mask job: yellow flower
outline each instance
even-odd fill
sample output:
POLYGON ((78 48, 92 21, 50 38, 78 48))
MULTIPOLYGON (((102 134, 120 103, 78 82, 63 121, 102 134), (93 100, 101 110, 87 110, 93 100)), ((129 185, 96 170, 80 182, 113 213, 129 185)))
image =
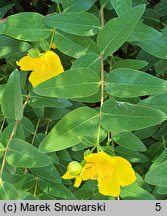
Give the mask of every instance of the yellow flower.
POLYGON ((60 59, 57 54, 56 54, 52 51, 48 51, 45 53, 40 53, 39 56, 33 57, 32 58, 29 54, 25 56, 15 63, 19 66, 20 66, 20 69, 24 71, 32 71, 29 77, 29 81, 30 81, 33 87, 63 72, 64 70, 62 65, 60 59))
POLYGON ((121 157, 117 156, 110 156, 103 152, 99 152, 97 153, 92 153, 84 157, 85 163, 85 164, 82 170, 79 175, 74 176, 70 175, 68 171, 61 177, 64 179, 70 179, 75 178, 76 180, 74 185, 75 187, 79 187, 83 179, 84 181, 89 179, 98 181, 98 188, 100 193, 107 196, 112 196, 116 197, 119 196, 120 192, 120 187, 123 186, 127 186, 133 183, 136 179, 136 177, 133 169, 130 163, 125 159, 121 157))

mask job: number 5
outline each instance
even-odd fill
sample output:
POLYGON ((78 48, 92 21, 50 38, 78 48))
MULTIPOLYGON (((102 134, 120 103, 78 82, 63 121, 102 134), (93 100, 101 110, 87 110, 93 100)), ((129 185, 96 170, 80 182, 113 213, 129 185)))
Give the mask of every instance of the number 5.
POLYGON ((160 211, 161 209, 161 203, 156 203, 155 208, 156 211, 160 211))

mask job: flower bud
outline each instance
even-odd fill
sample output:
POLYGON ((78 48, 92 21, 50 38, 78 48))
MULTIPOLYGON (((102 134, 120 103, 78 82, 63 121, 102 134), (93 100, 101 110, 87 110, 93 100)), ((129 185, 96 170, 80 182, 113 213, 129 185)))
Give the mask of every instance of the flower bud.
POLYGON ((70 175, 75 176, 79 175, 81 172, 83 167, 82 167, 80 163, 76 161, 72 161, 68 166, 67 169, 70 174, 70 175))
POLYGON ((31 48, 33 49, 29 49, 28 52, 29 56, 31 56, 33 58, 39 57, 40 53, 39 49, 35 48, 31 48))

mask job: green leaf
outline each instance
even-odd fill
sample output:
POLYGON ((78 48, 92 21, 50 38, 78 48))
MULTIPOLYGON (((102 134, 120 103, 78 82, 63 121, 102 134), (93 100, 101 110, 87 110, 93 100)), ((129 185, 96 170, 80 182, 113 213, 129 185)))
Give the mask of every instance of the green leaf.
POLYGON ((0 105, 1 103, 2 97, 6 84, 2 84, 1 86, 0 84, 0 105))
POLYGON ((166 196, 167 192, 167 187, 163 186, 165 187, 158 187, 156 191, 158 194, 165 194, 166 196))
POLYGON ((157 75, 160 76, 165 76, 163 75, 167 74, 167 60, 161 60, 157 61, 155 64, 154 62, 154 67, 157 75))
POLYGON ((0 143, 0 159, 2 157, 5 151, 5 147, 1 144, 3 143, 0 143))
MULTIPOLYGON (((158 128, 157 126, 154 126, 150 127, 138 130, 133 133, 140 139, 145 139, 150 137, 153 136, 156 132, 158 128)), ((140 103, 139 105, 141 105, 140 103)))
POLYGON ((162 112, 161 111, 139 105, 130 104, 126 102, 117 102, 113 100, 109 99, 104 102, 102 109, 102 125, 107 131, 116 132, 123 132, 136 130, 149 127, 155 125, 162 123, 166 118, 166 115, 162 112))
POLYGON ((166 173, 167 165, 167 160, 165 161, 159 165, 154 168, 150 169, 147 173, 145 177, 145 181, 150 184, 153 185, 162 186, 166 186, 167 178, 167 171, 166 173))
POLYGON ((35 108, 48 107, 60 108, 64 108, 72 106, 72 103, 68 100, 64 98, 55 98, 45 97, 37 95, 33 92, 31 92, 29 105, 35 108))
POLYGON ((149 26, 153 26, 154 28, 158 28, 160 20, 160 18, 159 14, 155 9, 151 8, 146 8, 145 12, 144 13, 142 18, 144 19, 145 23, 149 25, 149 26))
POLYGON ((0 59, 3 58, 8 57, 6 56, 17 54, 18 52, 22 52, 27 51, 30 47, 30 45, 29 44, 25 42, 21 42, 11 38, 4 36, 1 35, 0 38, 0 44, 1 50, 0 55, 0 59))
POLYGON ((148 26, 144 24, 139 22, 136 26, 132 32, 129 36, 127 40, 129 42, 140 41, 151 40, 156 38, 157 37, 161 36, 161 33, 155 29, 148 26))
MULTIPOLYGON (((155 168, 164 162, 167 161, 167 149, 164 149, 162 152, 157 154, 158 158, 157 156, 156 161, 155 159, 152 165, 151 164, 150 170, 154 169, 155 168)), ((159 145, 161 145, 160 142, 159 145)), ((164 144, 163 142, 162 144, 164 144)))
POLYGON ((81 107, 69 113, 60 120, 55 126, 41 143, 39 147, 41 151, 46 152, 50 152, 57 151, 69 148, 70 147, 80 143, 80 141, 79 137, 82 136, 96 136, 97 134, 98 117, 98 113, 94 110, 90 108, 86 107, 81 107))
POLYGON ((144 163, 149 161, 149 159, 144 155, 136 151, 130 150, 131 149, 124 148, 120 146, 119 146, 115 148, 116 155, 126 158, 129 162, 134 163, 144 163))
POLYGON ((88 54, 83 56, 82 56, 78 59, 72 64, 72 69, 82 67, 86 67, 91 69, 97 72, 101 71, 100 70, 100 56, 96 54, 88 54))
POLYGON ((141 49, 138 54, 137 59, 144 60, 148 62, 149 64, 143 69, 146 71, 154 66, 155 64, 159 59, 156 57, 145 51, 141 49))
POLYGON ((76 200, 76 199, 72 192, 62 184, 55 183, 51 183, 42 179, 40 179, 39 182, 39 186, 41 190, 42 190, 49 195, 68 200, 69 199, 76 200))
MULTIPOLYGON (((4 146, 6 146, 10 136, 13 130, 15 123, 13 122, 9 124, 4 128, 4 129, 0 137, 1 144, 2 142, 4 146)), ((17 128, 13 137, 14 138, 25 139, 25 136, 23 128, 21 124, 20 123, 17 127, 17 128)))
POLYGON ((64 12, 75 12, 82 11, 86 11, 91 8, 96 1, 97 0, 83 0, 85 1, 81 0, 62 0, 63 4, 64 12))
POLYGON ((167 14, 167 5, 166 1, 162 1, 162 2, 157 3, 154 8, 155 8, 160 15, 160 17, 166 16, 167 14))
POLYGON ((128 98, 132 98, 137 96, 141 96, 163 92, 167 90, 167 82, 164 80, 148 74, 144 72, 138 71, 132 69, 124 68, 119 68, 121 69, 116 69, 111 72, 107 77, 105 81, 105 90, 110 94, 117 97, 128 98))
POLYGON ((5 24, 4 23, 0 23, 0 34, 2 34, 4 30, 5 26, 5 24))
POLYGON ((118 144, 123 147, 129 149, 136 151, 145 151, 147 150, 143 142, 136 136, 131 132, 123 132, 121 133, 113 133, 112 136, 113 140, 118 144))
POLYGON ((79 58, 87 54, 99 54, 99 49, 96 43, 91 39, 89 37, 85 37, 77 36, 61 32, 56 31, 54 40, 58 49, 62 52, 67 55, 75 58, 79 58))
POLYGON ((23 118, 21 120, 19 125, 21 125, 24 130, 25 136, 28 137, 35 133, 35 128, 33 124, 32 123, 28 117, 27 119, 24 115, 23 118))
POLYGON ((152 194, 145 190, 141 187, 135 183, 136 184, 133 184, 129 186, 122 188, 121 191, 120 197, 125 200, 155 200, 155 198, 152 194))
POLYGON ((132 6, 132 0, 125 0, 120 2, 119 0, 110 0, 111 3, 113 7, 118 15, 119 16, 125 13, 130 10, 131 10, 132 6))
POLYGON ((97 39, 97 43, 101 51, 102 52, 103 52, 105 57, 109 56, 110 55, 120 48, 122 45, 127 39, 132 31, 133 30, 140 19, 140 18, 144 12, 145 6, 143 5, 139 5, 120 16, 121 17, 111 19, 109 22, 107 22, 99 33, 97 39))
POLYGON ((31 172, 38 176, 42 179, 45 179, 52 182, 56 183, 60 183, 62 182, 59 174, 57 170, 53 164, 50 165, 45 167, 38 168, 34 168, 32 169, 31 167, 31 172))
POLYGON ((30 144, 20 139, 14 138, 10 143, 9 148, 6 159, 7 163, 13 166, 18 167, 34 168, 37 167, 43 167, 47 166, 52 163, 51 159, 45 154, 41 152, 33 146, 30 144))
POLYGON ((145 106, 146 106, 156 109, 163 111, 167 116, 167 94, 165 93, 161 93, 163 94, 159 94, 146 98, 148 99, 143 100, 138 104, 145 106))
POLYGON ((77 69, 72 69, 52 78, 38 85, 34 90, 35 93, 44 96, 56 97, 69 98, 80 98, 90 96, 96 94, 99 90, 100 85, 100 81, 98 76, 97 73, 90 69, 86 68, 75 68, 77 69))
POLYGON ((26 191, 32 189, 35 185, 36 181, 36 177, 33 175, 28 173, 16 174, 16 172, 14 173, 7 173, 7 172, 3 174, 3 178, 11 184, 18 190, 21 191, 21 190, 26 191))
POLYGON ((59 3, 59 4, 62 3, 63 0, 51 0, 52 2, 59 3))
POLYGON ((159 58, 166 59, 167 59, 167 48, 166 50, 167 44, 167 39, 166 35, 161 34, 163 35, 158 37, 157 37, 151 40, 139 41, 134 43, 137 45, 147 52, 159 58))
POLYGON ((21 13, 15 14, 8 17, 3 34, 7 35, 16 39, 27 41, 39 41, 46 38, 50 35, 51 31, 51 29, 46 26, 44 22, 44 16, 41 15, 41 14, 33 12, 23 12, 21 13))
POLYGON ((68 113, 71 112, 67 109, 59 108, 48 108, 46 109, 45 107, 44 117, 51 120, 58 120, 60 119, 68 113))
POLYGON ((139 70, 143 68, 147 65, 149 64, 147 62, 143 60, 128 59, 124 59, 119 61, 118 61, 113 64, 112 69, 123 68, 128 68, 136 70, 139 70))
POLYGON ((9 10, 16 4, 6 4, 8 5, 4 5, 3 7, 0 7, 0 19, 2 19, 8 10, 9 10))
POLYGON ((162 142, 156 142, 152 144, 148 147, 148 149, 146 153, 145 153, 148 158, 149 156, 149 160, 151 161, 155 161, 159 155, 163 152, 164 148, 164 143, 162 142))
POLYGON ((19 194, 13 185, 5 181, 2 181, 2 179, 0 179, 0 200, 19 200, 19 194))
POLYGON ((86 12, 68 12, 70 13, 65 13, 50 15, 52 16, 45 17, 45 22, 48 26, 53 27, 62 31, 72 34, 82 36, 90 36, 94 35, 98 33, 100 29, 100 24, 98 19, 97 18, 97 17, 90 13, 86 12))
POLYGON ((20 87, 20 77, 19 72, 18 70, 14 70, 10 76, 6 85, 2 96, 1 107, 3 113, 7 118, 17 120, 21 120, 21 119, 23 115, 23 104, 22 95, 20 87))
POLYGON ((24 192, 20 193, 20 200, 39 200, 39 198, 35 196, 34 196, 29 192, 24 192))

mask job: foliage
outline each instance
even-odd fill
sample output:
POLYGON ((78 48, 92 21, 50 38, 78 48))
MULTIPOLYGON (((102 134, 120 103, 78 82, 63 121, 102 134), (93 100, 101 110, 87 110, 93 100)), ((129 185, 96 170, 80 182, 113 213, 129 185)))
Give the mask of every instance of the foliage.
POLYGON ((122 1, 112 0, 38 0, 27 1, 2 0, 0 4, 0 118, 1 125, 0 130, 0 199, 93 199, 115 199, 112 197, 103 195, 98 192, 96 180, 83 181, 79 188, 73 187, 73 180, 65 180, 60 178, 65 174, 68 164, 73 161, 83 162, 84 155, 99 149, 111 156, 120 156, 126 159, 131 163, 138 179, 132 184, 121 189, 120 199, 167 199, 167 188, 166 184, 167 176, 166 124, 167 106, 167 83, 166 79, 167 69, 167 1, 127 0, 122 1), (58 55, 65 71, 33 87, 29 81, 29 72, 22 72, 16 63, 29 52, 37 49, 41 54, 51 50, 58 55))

